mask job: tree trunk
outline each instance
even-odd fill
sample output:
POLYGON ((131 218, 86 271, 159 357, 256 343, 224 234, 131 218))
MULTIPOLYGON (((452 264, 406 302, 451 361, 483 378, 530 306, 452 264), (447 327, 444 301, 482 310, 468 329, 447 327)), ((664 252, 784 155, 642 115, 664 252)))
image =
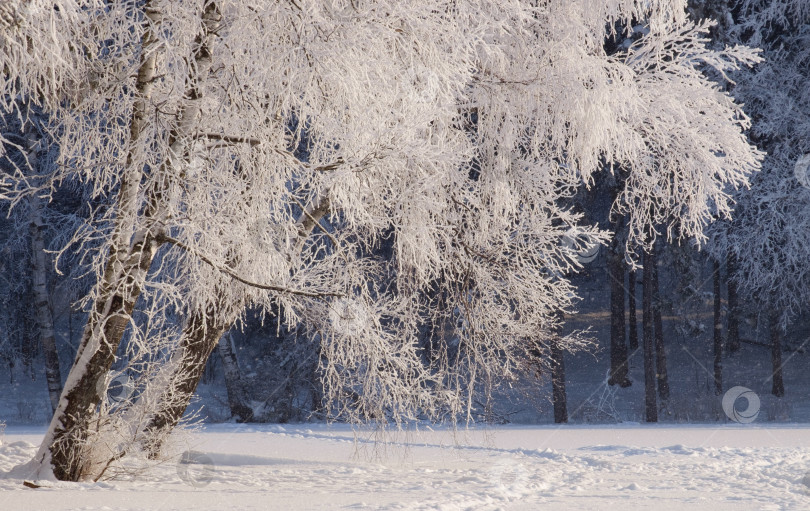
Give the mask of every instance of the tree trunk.
POLYGON ((33 287, 35 298, 36 314, 39 326, 40 340, 45 358, 45 369, 46 379, 50 401, 53 413, 57 409, 62 391, 62 381, 58 353, 56 345, 52 313, 49 302, 49 292, 47 284, 47 264, 42 231, 44 227, 40 213, 37 209, 41 206, 33 203, 39 201, 38 197, 36 200, 31 200, 32 213, 31 230, 31 240, 33 255, 33 287))
POLYGON ((781 340, 779 318, 777 313, 774 311, 770 313, 769 323, 771 342, 772 374, 772 394, 778 397, 783 397, 785 393, 783 378, 781 340))
POLYGON ((670 390, 668 381, 667 358, 663 334, 663 328, 661 312, 661 302, 656 248, 653 247, 650 254, 652 270, 652 308, 656 362, 656 372, 658 395, 662 405, 665 407, 670 397, 670 390))
MULTIPOLYGON (((142 187, 143 170, 138 163, 139 139, 147 126, 152 122, 153 109, 150 99, 156 76, 156 67, 159 59, 160 37, 156 34, 163 20, 162 10, 147 1, 142 7, 148 25, 142 38, 142 58, 134 85, 138 93, 130 122, 130 147, 117 198, 117 212, 106 267, 97 284, 94 304, 84 330, 75 361, 66 382, 60 405, 55 413, 37 456, 42 468, 48 464, 57 480, 78 481, 94 476, 93 460, 87 460, 84 451, 96 410, 104 391, 103 382, 115 358, 115 354, 130 321, 131 315, 158 246, 151 223, 160 212, 156 210, 162 189, 144 191, 142 187), (143 207, 143 194, 146 194, 146 208, 143 207)), ((211 57, 206 45, 215 32, 219 14, 215 4, 210 2, 203 13, 204 29, 195 52, 196 68, 200 76, 210 69, 211 57)), ((191 122, 198 107, 180 109, 177 128, 170 133, 172 154, 185 154, 183 147, 190 134, 191 122)), ((159 172, 169 175, 170 159, 167 155, 159 172)), ((187 95, 195 100, 196 87, 187 95)), ((103 467, 107 461, 99 460, 103 467)))
MULTIPOLYGON (((36 194, 31 194, 28 200, 30 208, 30 229, 32 256, 32 278, 36 315, 39 328, 39 337, 45 358, 45 373, 52 413, 56 413, 63 388, 58 353, 56 346, 52 312, 50 305, 50 295, 47 283, 47 271, 48 265, 43 233, 45 226, 42 217, 42 206, 40 197, 36 194)), ((38 157, 36 147, 38 142, 30 131, 27 135, 29 146, 28 160, 33 172, 38 172, 38 157)))
POLYGON ((224 372, 229 405, 232 416, 237 418, 237 422, 250 422, 254 419, 253 414, 253 410, 247 404, 247 399, 245 387, 241 379, 241 373, 233 346, 233 338, 232 334, 227 334, 220 337, 218 344, 218 352, 221 358, 224 372))
POLYGON ((622 387, 629 387, 632 383, 628 378, 628 372, 627 351, 625 342, 624 279, 624 265, 620 247, 619 231, 623 222, 618 219, 614 224, 614 235, 608 255, 608 277, 610 289, 611 326, 610 333, 610 370, 608 382, 610 386, 618 384, 622 387))
POLYGON ((715 260, 713 263, 713 284, 714 306, 714 382, 716 395, 721 395, 723 391, 722 378, 722 322, 720 268, 719 262, 715 260))
MULTIPOLYGON (((184 328, 180 349, 182 353, 178 364, 170 378, 170 385, 160 398, 157 412, 144 430, 144 445, 150 458, 158 458, 166 434, 178 424, 184 413, 203 373, 208 358, 222 335, 231 328, 246 304, 218 304, 205 315, 197 313, 191 315, 184 328), (211 325, 203 325, 207 320, 211 325)), ((297 252, 301 251, 307 238, 321 219, 327 215, 331 207, 328 197, 324 195, 308 209, 302 213, 297 221, 299 238, 297 252)))
POLYGON ((737 285, 734 279, 736 272, 736 262, 735 257, 730 250, 727 257, 727 282, 728 304, 728 315, 727 348, 729 352, 734 353, 740 350, 739 325, 739 313, 738 302, 737 285))
POLYGON ((629 271, 628 280, 628 292, 629 296, 628 300, 629 312, 629 348, 634 352, 639 349, 638 334, 638 329, 636 311, 637 304, 636 303, 636 270, 629 271))
POLYGON ((204 313, 198 311, 191 314, 184 325, 181 344, 176 355, 175 368, 159 399, 157 411, 144 429, 144 434, 142 443, 150 459, 158 459, 165 437, 176 427, 183 415, 192 397, 203 374, 207 360, 225 332, 230 329, 235 317, 225 317, 222 304, 216 304, 204 313))
MULTIPOLYGON (((78 481, 89 474, 81 456, 82 446, 87 437, 87 430, 104 391, 100 387, 114 359, 115 353, 126 328, 145 275, 153 258, 155 245, 148 236, 133 246, 133 250, 122 253, 114 250, 100 287, 99 297, 92 311, 83 335, 75 362, 66 382, 64 397, 60 402, 42 446, 48 451, 54 475, 60 480, 78 481)), ((41 449, 41 454, 47 454, 41 449)))
POLYGON ((644 372, 645 390, 645 421, 650 422, 658 422, 658 414, 656 392, 655 355, 653 347, 653 321, 652 312, 653 262, 649 253, 645 252, 643 258, 643 274, 642 278, 643 292, 643 312, 642 316, 644 372))
POLYGON ((554 419, 554 423, 567 423, 568 421, 566 388, 565 373, 564 352, 556 336, 551 342, 552 401, 553 399, 554 419))

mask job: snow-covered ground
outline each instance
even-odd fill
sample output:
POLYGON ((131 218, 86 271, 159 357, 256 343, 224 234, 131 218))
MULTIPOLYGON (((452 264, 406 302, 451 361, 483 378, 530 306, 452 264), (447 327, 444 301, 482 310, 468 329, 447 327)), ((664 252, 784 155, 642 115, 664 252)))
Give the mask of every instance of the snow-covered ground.
MULTIPOLYGON (((728 510, 810 510, 810 349, 810 332, 799 332, 785 341, 792 348, 783 354, 786 397, 772 397, 770 352, 767 346, 745 343, 739 353, 725 355, 723 369, 724 388, 744 387, 758 397, 754 423, 737 425, 723 408, 723 396, 714 395, 710 315, 701 304, 693 316, 666 317, 669 377, 672 396, 657 425, 637 424, 644 419, 643 361, 639 352, 630 355, 631 388, 606 387, 604 380, 609 366, 609 315, 595 306, 586 308, 586 313, 568 318, 571 328, 593 327, 597 345, 593 352, 566 356, 568 409, 572 425, 552 426, 549 381, 520 381, 498 395, 495 420, 511 421, 513 425, 453 433, 445 429, 393 434, 379 441, 371 433, 355 436, 349 427, 319 424, 239 426, 213 423, 229 416, 223 379, 200 385, 200 396, 193 408, 209 423, 177 451, 191 450, 191 463, 178 463, 176 458, 130 479, 87 484, 48 483, 52 488, 28 489, 18 479, 3 474, 32 458, 51 415, 41 362, 34 382, 16 367, 13 382, 4 367, 0 374, 0 421, 8 424, 0 446, 0 511, 68 509, 422 509, 631 510, 658 511, 687 509, 728 510), (690 332, 682 325, 698 325, 690 332)), ((582 293, 595 303, 608 303, 603 289, 595 285, 582 293)), ((743 337, 764 343, 763 332, 746 330, 743 337)), ((242 358, 252 363, 252 353, 242 358)))
POLYGON ((0 450, 0 506, 1 510, 238 509, 456 509, 675 510, 689 509, 726 510, 810 510, 810 427, 785 425, 672 426, 623 424, 608 427, 578 426, 510 426, 453 432, 445 429, 391 433, 382 440, 370 432, 354 434, 349 427, 320 425, 266 426, 209 425, 189 438, 190 463, 168 462, 127 480, 80 484, 52 483, 50 488, 30 489, 4 472, 31 458, 44 431, 40 428, 7 427, 0 450))

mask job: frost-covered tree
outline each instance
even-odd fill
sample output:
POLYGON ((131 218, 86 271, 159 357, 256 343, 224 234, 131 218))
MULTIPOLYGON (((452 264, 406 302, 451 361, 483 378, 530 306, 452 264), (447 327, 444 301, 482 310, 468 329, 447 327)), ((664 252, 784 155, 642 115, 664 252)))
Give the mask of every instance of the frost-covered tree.
MULTIPOLYGON (((729 285, 729 301, 737 301, 738 289, 749 307, 755 308, 768 322, 772 331, 773 394, 783 395, 780 331, 801 312, 805 310, 808 297, 808 204, 807 172, 803 157, 810 151, 810 93, 806 84, 810 66, 810 3, 798 0, 780 0, 769 2, 754 0, 740 0, 735 2, 702 2, 722 14, 725 23, 716 36, 720 44, 742 43, 762 47, 764 60, 752 70, 734 74, 733 94, 745 105, 752 118, 751 138, 766 154, 762 171, 752 180, 750 189, 736 192, 737 204, 733 220, 717 224, 713 229, 713 242, 709 247, 717 260, 728 261, 729 285)), ((729 349, 738 348, 735 317, 740 308, 735 304, 729 319, 729 349)))
POLYGON ((716 250, 722 259, 727 252, 735 263, 732 276, 749 302, 769 317, 773 340, 772 353, 774 376, 773 394, 781 395, 785 392, 781 383, 781 350, 778 332, 800 312, 806 309, 809 279, 808 252, 810 229, 810 190, 803 158, 810 150, 810 89, 807 85, 807 77, 810 72, 810 5, 805 1, 783 0, 770 2, 747 0, 736 3, 729 13, 729 19, 734 22, 723 36, 727 40, 762 46, 765 60, 751 72, 735 75, 734 95, 744 102, 753 119, 751 137, 766 154, 762 171, 752 180, 751 188, 737 193, 737 206, 733 221, 718 226, 716 250))
POLYGON ((807 186, 807 166, 802 164, 802 157, 810 152, 810 90, 807 86, 807 77, 810 72, 810 6, 805 2, 774 2, 760 5, 746 1, 743 14, 749 16, 741 20, 738 29, 741 39, 750 33, 750 40, 765 47, 765 62, 757 66, 755 72, 741 76, 734 93, 745 102, 753 117, 752 137, 768 154, 763 165, 763 171, 753 180, 751 190, 739 193, 739 213, 732 224, 729 244, 738 259, 738 278, 744 287, 779 312, 781 322, 795 315, 807 302, 808 276, 807 253, 810 217, 806 213, 810 204, 810 190, 807 186))
MULTIPOLYGON (((74 186, 65 186, 52 203, 45 200, 40 192, 28 194, 23 201, 14 208, 9 208, 9 204, 3 204, 3 213, 8 223, 3 226, 5 259, 10 263, 16 260, 24 264, 5 267, 8 272, 3 278, 6 285, 3 293, 7 301, 2 309, 11 312, 12 317, 5 321, 6 330, 15 330, 15 325, 30 323, 33 328, 22 328, 24 338, 32 338, 41 348, 45 361, 45 379, 52 408, 57 409, 62 387, 57 340, 61 333, 67 338, 67 332, 58 332, 55 317, 70 309, 70 301, 76 298, 80 272, 74 267, 63 272, 55 270, 49 250, 59 249, 79 223, 81 188, 74 186)), ((38 186, 41 175, 50 173, 58 149, 45 129, 46 123, 40 113, 29 104, 17 103, 18 112, 3 116, 0 136, 6 140, 5 150, 0 159, 0 174, 23 176, 32 186, 38 186)))
MULTIPOLYGON (((104 427, 127 417, 145 417, 131 426, 148 440, 175 425, 211 351, 247 306, 274 307, 289 325, 300 325, 317 344, 324 391, 332 414, 351 420, 470 419, 479 389, 511 375, 529 350, 576 349, 586 342, 578 336, 554 337, 560 313, 573 309, 575 293, 565 274, 577 268, 576 249, 561 242, 572 227, 596 241, 606 237, 560 204, 607 164, 628 170, 626 186, 615 208, 628 213, 631 240, 651 243, 654 224, 667 224, 670 236, 699 236, 714 211, 728 212, 729 186, 742 185, 759 160, 742 133, 748 121, 738 106, 700 71, 699 64, 725 71, 756 59, 745 47, 716 51, 704 47, 705 25, 692 25, 681 1, 414 1, 297 1, 274 3, 208 0, 123 2, 34 0, 5 3, 0 34, 4 101, 23 94, 47 110, 61 149, 57 169, 40 191, 72 176, 87 182, 100 206, 72 243, 104 242, 93 261, 98 281, 88 298, 89 319, 56 413, 31 470, 66 480, 96 479, 123 453, 104 427), (165 354, 167 363, 145 380, 119 414, 101 422, 105 377, 127 332, 145 353, 165 354), (416 335, 429 303, 423 297, 440 291, 453 321, 427 361, 416 335), (150 318, 177 311, 184 319, 179 333, 153 336, 138 321, 138 303, 151 303, 150 318), (628 49, 608 56, 603 43, 612 27, 628 28, 633 20, 645 20, 649 31, 628 49), (367 257, 384 236, 393 236, 391 259, 367 257)), ((12 202, 35 192, 24 179, 8 180, 5 194, 12 202)))
MULTIPOLYGON (((31 254, 31 276, 37 322, 39 327, 39 340, 45 356, 45 371, 52 411, 56 410, 62 390, 62 381, 55 335, 53 315, 51 308, 48 280, 49 266, 47 260, 45 236, 47 228, 45 221, 45 207, 41 198, 36 193, 28 195, 26 212, 29 220, 29 230, 31 254)), ((20 151, 16 163, 11 157, 7 161, 13 165, 31 179, 35 180, 41 169, 41 160, 44 156, 46 144, 41 143, 46 137, 37 132, 34 120, 29 118, 23 123, 24 127, 19 133, 20 151)))

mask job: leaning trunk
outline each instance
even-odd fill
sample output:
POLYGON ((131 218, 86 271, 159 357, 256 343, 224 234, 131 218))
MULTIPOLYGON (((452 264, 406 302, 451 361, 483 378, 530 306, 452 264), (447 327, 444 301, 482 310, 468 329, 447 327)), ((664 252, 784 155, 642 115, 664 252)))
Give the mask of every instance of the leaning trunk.
MULTIPOLYGON (((229 330, 247 304, 246 303, 214 305, 206 314, 192 313, 184 328, 181 345, 177 354, 179 361, 169 378, 169 383, 157 406, 157 411, 144 430, 144 444, 150 457, 155 459, 159 456, 165 436, 179 423, 204 372, 204 368, 208 358, 224 333, 229 330), (206 321, 211 322, 210 326, 204 325, 206 321)), ((298 228, 298 243, 295 251, 300 253, 307 238, 331 208, 328 196, 324 195, 301 214, 297 222, 298 228)))
POLYGON ((644 372, 645 390, 645 421, 650 422, 657 422, 658 417, 656 391, 655 356, 653 345, 652 289, 653 274, 650 254, 645 252, 643 259, 643 274, 642 278, 643 292, 643 311, 642 316, 644 372))
MULTIPOLYGON (((75 361, 66 382, 64 392, 36 458, 42 469, 49 466, 57 479, 71 481, 77 481, 93 477, 99 466, 106 466, 109 461, 88 459, 87 453, 92 441, 90 427, 105 390, 105 378, 115 358, 115 354, 130 321, 132 312, 158 247, 156 233, 149 224, 159 219, 159 203, 163 192, 159 186, 146 191, 142 188, 143 169, 139 163, 140 139, 153 119, 154 109, 150 101, 153 88, 158 78, 156 71, 160 52, 160 38, 157 34, 163 20, 163 12, 148 0, 142 7, 148 27, 142 38, 142 58, 134 85, 139 97, 135 102, 130 123, 130 148, 117 196, 117 213, 105 270, 97 282, 94 303, 84 330, 75 361)), ((184 145, 192 134, 192 124, 196 118, 200 103, 192 101, 178 113, 177 126, 170 134, 172 154, 185 154, 184 145)), ((214 33, 219 16, 216 6, 212 3, 207 6, 203 15, 204 30, 194 56, 197 72, 203 75, 210 67, 210 54, 207 48, 207 39, 214 33)), ((165 176, 170 174, 170 159, 168 155, 158 171, 165 176)), ((193 100, 199 100, 198 91, 194 88, 186 95, 193 100)), ((161 184, 168 187, 165 179, 161 184)))
POLYGON ((184 326, 180 346, 175 354, 176 359, 173 363, 175 368, 159 399, 157 411, 144 429, 143 446, 150 458, 157 459, 166 436, 176 427, 183 415, 192 397, 203 374, 207 360, 223 335, 232 325, 235 318, 225 317, 221 304, 212 306, 205 312, 192 312, 184 326))
POLYGON ((79 481, 91 474, 90 460, 83 459, 84 445, 88 440, 88 430, 104 391, 103 386, 105 377, 114 359, 116 351, 126 328, 142 283, 150 265, 156 248, 153 239, 148 235, 135 242, 130 250, 114 247, 101 283, 98 297, 84 331, 76 359, 66 382, 65 389, 37 458, 44 463, 50 462, 54 476, 60 480, 79 481))

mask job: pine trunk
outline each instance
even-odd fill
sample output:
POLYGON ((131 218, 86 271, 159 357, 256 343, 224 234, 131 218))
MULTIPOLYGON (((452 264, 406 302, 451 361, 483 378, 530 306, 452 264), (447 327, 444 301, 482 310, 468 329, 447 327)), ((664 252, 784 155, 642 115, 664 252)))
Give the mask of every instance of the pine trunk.
POLYGON ((652 262, 649 253, 645 252, 643 259, 643 274, 642 278, 643 296, 643 312, 642 316, 644 373, 645 389, 645 421, 650 422, 658 422, 658 417, 656 390, 656 380, 655 367, 656 361, 653 346, 652 288, 653 278, 652 262))
POLYGON ((608 256, 608 276, 610 291, 611 324, 610 335, 610 373, 608 381, 609 385, 619 385, 623 387, 629 387, 632 383, 628 378, 627 348, 625 342, 625 322, 624 299, 625 292, 624 283, 624 268, 623 257, 620 250, 621 243, 618 236, 621 222, 617 221, 614 226, 614 235, 608 256))
POLYGON ((738 302, 737 285, 735 281, 736 265, 735 256, 729 251, 727 258, 727 283, 728 305, 728 315, 727 348, 729 352, 733 353, 740 350, 739 326, 739 313, 738 302))
POLYGON ((629 348, 634 352, 639 349, 638 334, 638 330, 636 310, 637 305, 636 302, 636 270, 629 271, 628 280, 628 287, 629 325, 629 348))
POLYGON ((247 404, 247 399, 245 387, 241 377, 241 373, 233 345, 233 338, 231 334, 227 334, 220 337, 218 344, 218 352, 222 361, 225 378, 229 407, 231 411, 232 417, 237 418, 237 422, 250 422, 254 419, 253 415, 253 411, 247 404))
POLYGON ((714 382, 716 395, 721 395, 723 391, 722 378, 722 319, 720 269, 720 265, 718 261, 714 261, 713 266, 714 321, 714 382))
POLYGON ((652 308, 656 362, 656 372, 658 395, 662 405, 665 407, 670 397, 670 390, 668 381, 667 358, 664 340, 661 310, 661 304, 657 257, 656 249, 653 247, 650 254, 652 270, 652 308))
POLYGON ((783 397, 785 393, 783 378, 780 328, 778 315, 775 311, 770 314, 769 322, 771 342, 772 374, 772 394, 778 397, 783 397))
POLYGON ((560 345, 556 337, 551 343, 551 355, 552 391, 552 395, 554 414, 554 423, 568 423, 567 401, 565 374, 564 351, 560 345))

